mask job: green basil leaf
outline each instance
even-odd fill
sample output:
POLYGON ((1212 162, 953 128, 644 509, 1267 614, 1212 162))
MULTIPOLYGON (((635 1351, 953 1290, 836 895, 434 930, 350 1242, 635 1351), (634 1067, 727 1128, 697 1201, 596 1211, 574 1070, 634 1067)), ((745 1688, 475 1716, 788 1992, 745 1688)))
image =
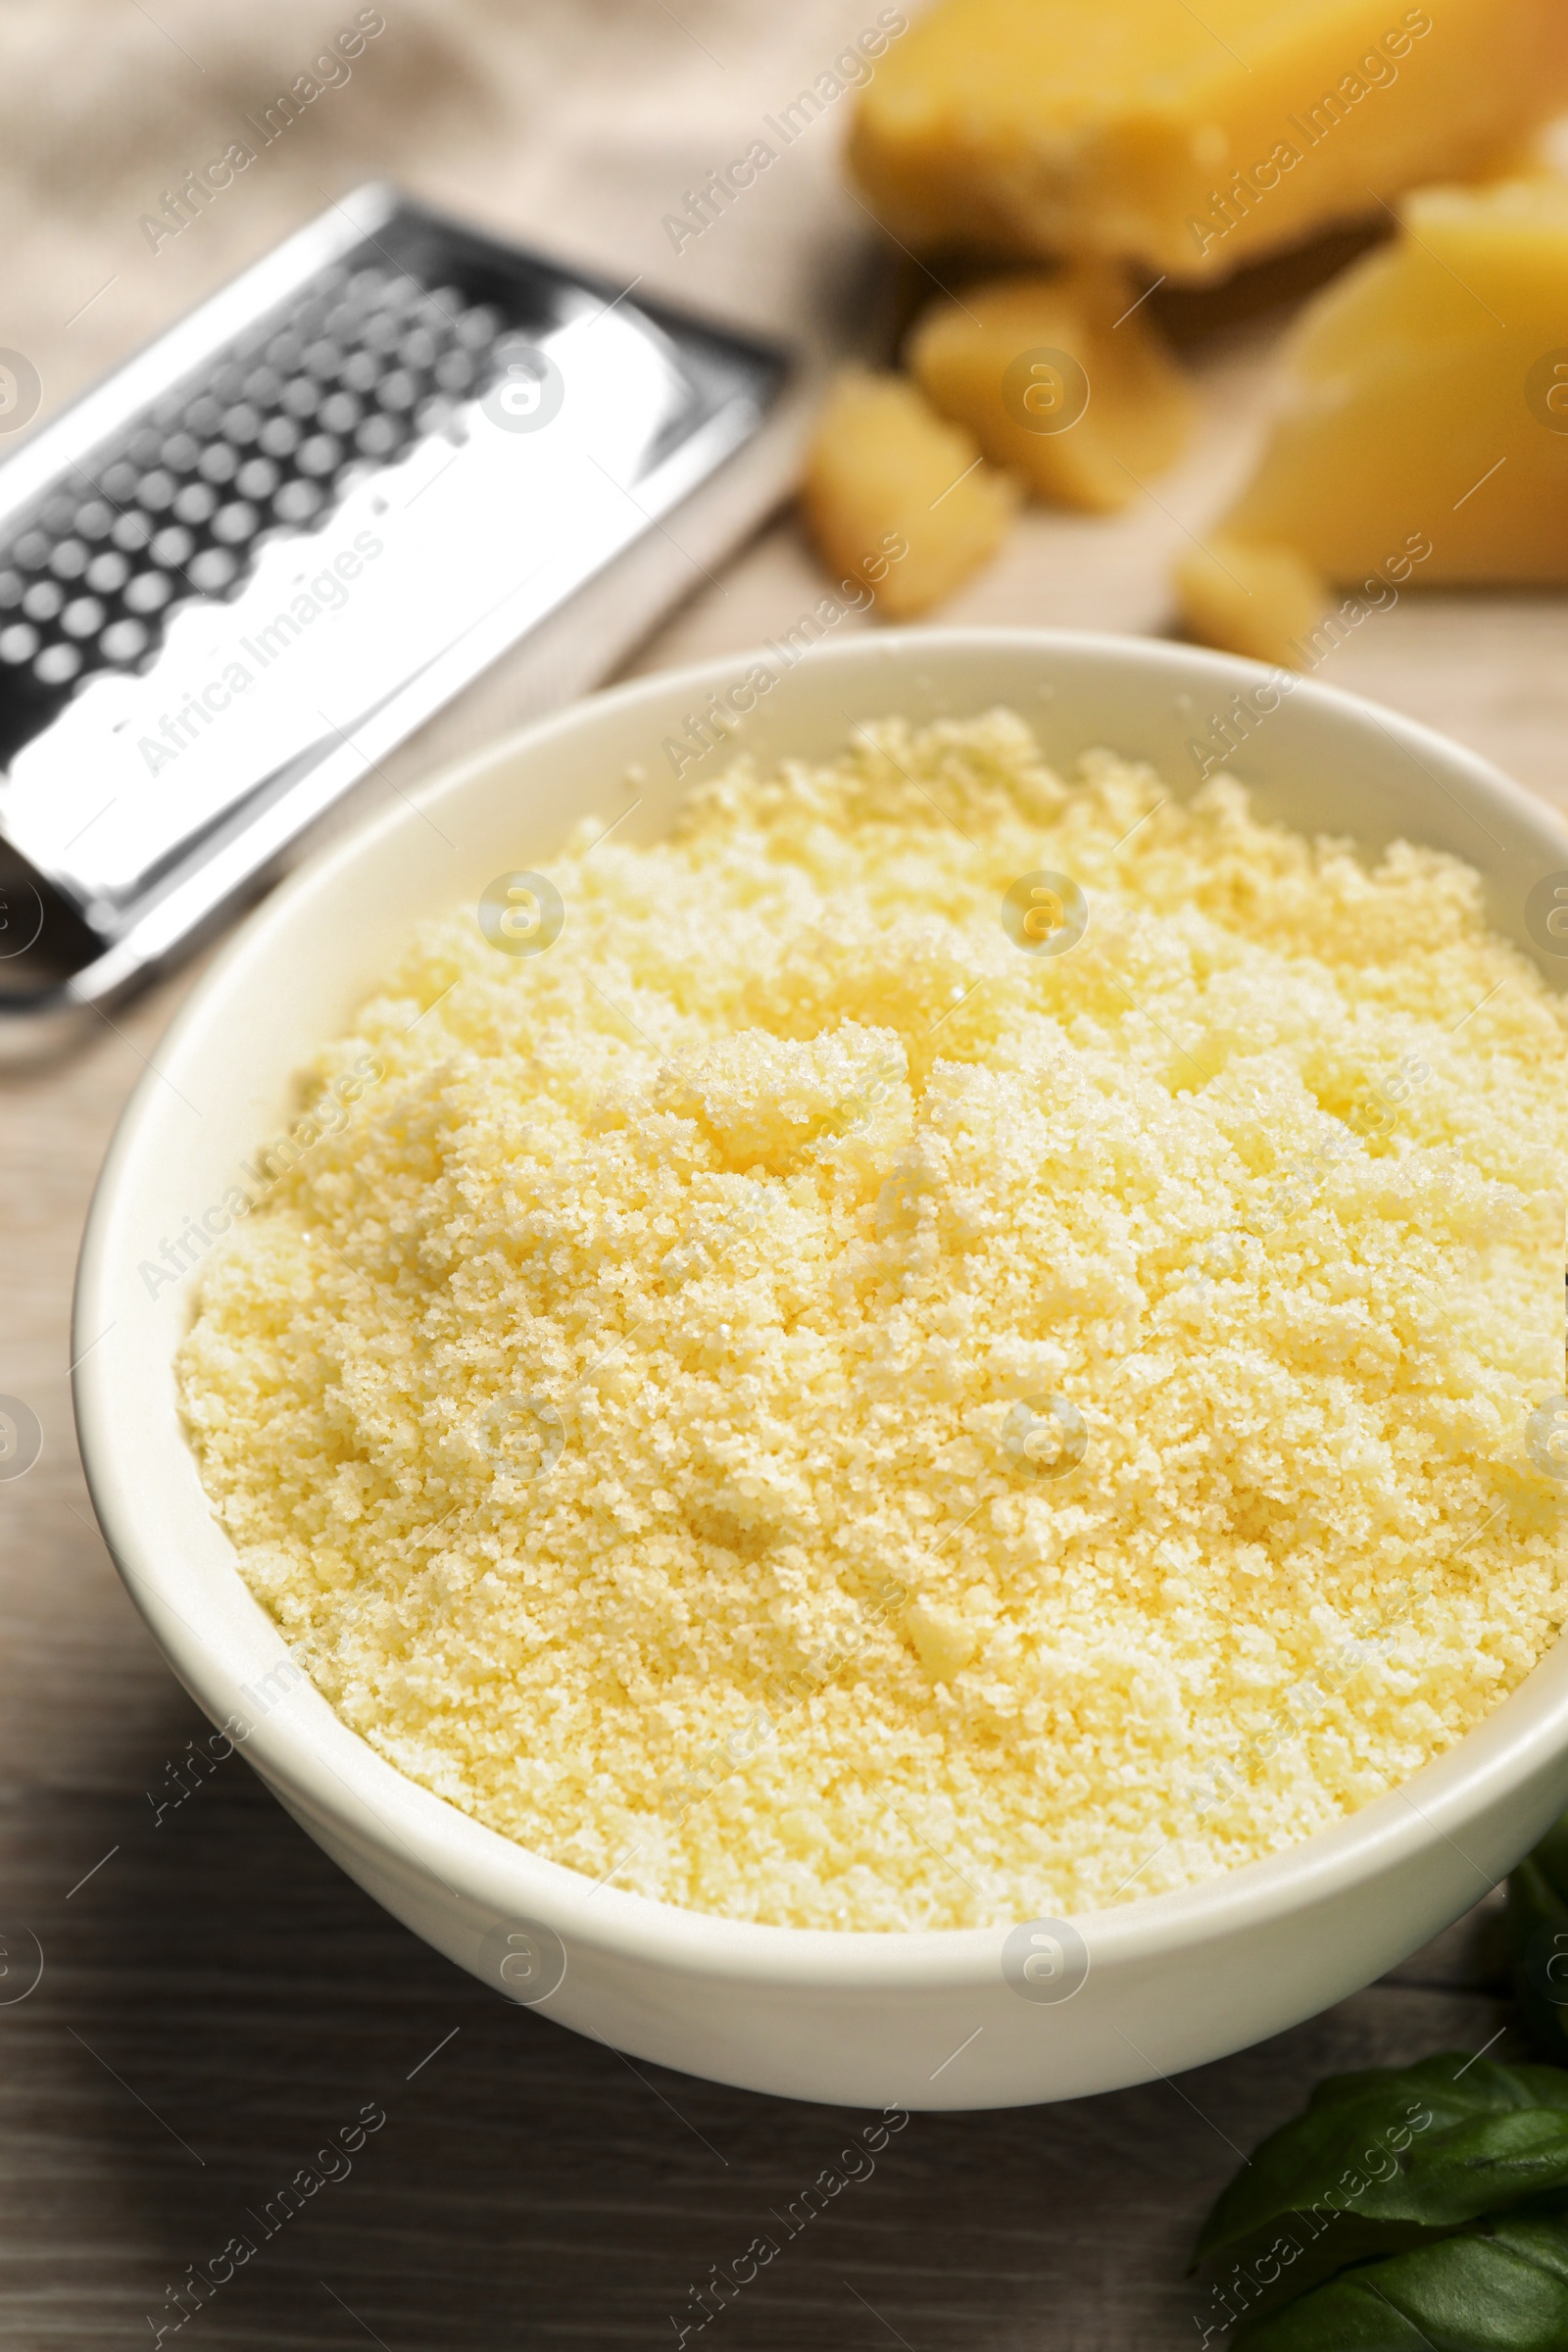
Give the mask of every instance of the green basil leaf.
POLYGON ((1451 2236, 1388 2260, 1341 2272, 1334 2279, 1237 2332, 1236 2345, 1248 2352, 1560 2352, 1568 2342, 1568 2224, 1561 2220, 1516 2218, 1451 2236))
POLYGON ((1558 2211, 1568 2198, 1568 2074, 1556 2068, 1513 2067, 1460 2053, 1440 2054, 1403 2070, 1374 2070, 1333 2078, 1316 2086, 1306 2110, 1266 2140, 1221 2195, 1202 2231, 1194 2261, 1221 2257, 1214 2300, 1227 2317, 1255 2325, 1353 2266, 1436 2244, 1490 2215, 1528 2208, 1558 2211))
POLYGON ((1265 2140, 1221 2195, 1200 2233, 1195 2262, 1294 2223, 1312 2245, 1327 2227, 1349 2260, 1378 2249, 1380 2230, 1394 2230, 1390 2244, 1408 2243, 1412 2227, 1439 2231, 1568 2187, 1568 2073, 1549 2067, 1510 2067, 1460 2052, 1440 2054, 1403 2070, 1373 2070, 1330 2079, 1316 2087, 1306 2109, 1265 2140))

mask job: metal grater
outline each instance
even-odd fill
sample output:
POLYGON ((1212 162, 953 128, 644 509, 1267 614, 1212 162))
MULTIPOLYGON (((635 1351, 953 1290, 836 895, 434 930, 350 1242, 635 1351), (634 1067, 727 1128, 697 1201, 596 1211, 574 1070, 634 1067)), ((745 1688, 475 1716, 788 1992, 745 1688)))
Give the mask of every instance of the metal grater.
POLYGON ((656 523, 754 433, 784 380, 783 357, 448 221, 382 187, 368 187, 324 214, 37 434, 0 471, 0 1005, 13 1013, 101 1004, 172 952, 382 755, 656 523))

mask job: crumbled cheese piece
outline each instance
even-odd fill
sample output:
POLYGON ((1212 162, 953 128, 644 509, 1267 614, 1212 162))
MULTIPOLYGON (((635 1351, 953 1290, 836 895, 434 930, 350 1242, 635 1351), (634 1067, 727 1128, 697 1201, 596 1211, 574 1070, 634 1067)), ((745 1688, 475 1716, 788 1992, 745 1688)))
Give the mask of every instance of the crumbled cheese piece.
POLYGON ((843 574, 841 589, 854 607, 876 595, 888 618, 917 615, 957 589, 1002 544, 1017 502, 1017 486, 1010 475, 985 466, 970 432, 940 415, 915 385, 900 377, 855 372, 840 381, 823 406, 806 460, 801 498, 805 516, 826 564, 843 574))
POLYGON ((318 1071, 385 1066, 210 1261, 179 1382, 203 1479, 249 1582, 343 1719, 416 1781, 554 1860, 673 1903, 744 1919, 832 1928, 955 1927, 1082 1910, 1188 1884, 1294 1842, 1407 1778, 1517 1686, 1560 1626, 1564 1517, 1549 1400, 1561 1392, 1568 1019, 1531 966, 1486 928, 1478 877, 1440 854, 1396 844, 1370 870, 1346 848, 1259 823, 1225 776, 1182 807, 1152 774, 1097 754, 1064 785, 1013 715, 864 730, 837 762, 732 774, 696 797, 672 839, 642 849, 583 827, 552 869, 567 919, 548 953, 501 953, 467 909, 429 923, 318 1071))

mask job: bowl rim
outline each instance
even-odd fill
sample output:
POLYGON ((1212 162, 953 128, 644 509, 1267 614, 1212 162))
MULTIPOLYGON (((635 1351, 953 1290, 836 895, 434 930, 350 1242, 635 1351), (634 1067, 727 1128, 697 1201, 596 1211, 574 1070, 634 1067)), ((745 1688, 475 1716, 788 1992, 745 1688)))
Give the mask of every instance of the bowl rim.
MULTIPOLYGON (((337 1716, 311 1685, 303 1707, 278 1705, 255 1725, 244 1745, 259 1771, 290 1807, 352 1839, 357 1822, 393 1871, 432 1878, 482 1915, 544 1923, 576 1946, 710 1979, 868 1992, 926 1992, 994 1984, 1009 1927, 869 1930, 776 1926, 704 1913, 590 1880, 489 1828, 401 1772, 337 1716)), ((1412 1777, 1348 1816, 1277 1852, 1170 1891, 1071 1915, 1100 1971, 1142 1975, 1178 1951, 1289 1921, 1412 1862, 1438 1838, 1459 1847, 1465 1824, 1568 1749, 1568 1646, 1559 1640, 1493 1712, 1412 1777)), ((160 1069, 147 1067, 122 1110, 94 1189, 80 1250, 73 1312, 73 1396, 88 1490, 116 1568, 176 1676, 215 1723, 221 1723, 234 1686, 218 1672, 206 1636, 167 1596, 157 1571, 158 1483, 119 1477, 110 1436, 115 1409, 108 1356, 88 1340, 105 1329, 111 1236, 134 1163, 167 1115, 160 1069)), ((670 700, 697 703, 768 657, 757 649, 639 676, 589 695, 439 766, 424 784, 316 851, 239 923, 178 1007, 156 1049, 163 1070, 197 1051, 226 994, 286 936, 298 913, 336 888, 367 852, 463 795, 503 762, 533 756, 593 721, 670 700)), ((811 647, 811 664, 896 668, 902 662, 1027 650, 1098 663, 1132 662, 1234 694, 1281 673, 1250 660, 1162 640, 1048 627, 888 628, 811 647)), ((1568 822, 1498 768, 1437 731, 1348 691, 1299 678, 1290 701, 1328 707, 1357 728, 1372 726, 1427 768, 1557 840, 1568 867, 1568 822)), ((1478 1893, 1495 1881, 1477 1862, 1478 1893)))

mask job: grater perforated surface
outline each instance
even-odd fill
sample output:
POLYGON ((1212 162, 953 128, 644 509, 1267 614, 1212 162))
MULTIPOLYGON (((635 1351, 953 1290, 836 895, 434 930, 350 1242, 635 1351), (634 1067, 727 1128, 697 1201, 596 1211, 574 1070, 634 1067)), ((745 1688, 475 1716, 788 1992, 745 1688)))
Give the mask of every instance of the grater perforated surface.
POLYGON ((171 393, 96 458, 90 477, 47 495, 0 540, 0 759, 39 729, 70 695, 99 670, 146 668, 168 621, 185 601, 232 597, 266 538, 313 525, 359 478, 399 459, 416 438, 440 432, 463 399, 475 397, 527 343, 492 304, 469 300, 457 282, 431 287, 407 270, 374 264, 323 269, 303 301, 285 306, 238 341, 200 386, 171 393))
POLYGON ((753 432, 784 378, 781 356, 370 188, 343 202, 35 435, 0 472, 0 865, 42 906, 56 902, 73 940, 83 921, 104 952, 64 983, 73 1002, 92 1001, 166 955, 370 762, 356 731, 363 718, 383 749, 406 733, 666 513, 753 432), (318 564, 368 501, 387 542, 372 585, 316 629, 344 708, 327 718, 302 655, 247 697, 245 720, 185 753, 179 713, 195 644, 216 650, 295 564, 318 564), (565 386, 553 353, 571 352, 565 386))

